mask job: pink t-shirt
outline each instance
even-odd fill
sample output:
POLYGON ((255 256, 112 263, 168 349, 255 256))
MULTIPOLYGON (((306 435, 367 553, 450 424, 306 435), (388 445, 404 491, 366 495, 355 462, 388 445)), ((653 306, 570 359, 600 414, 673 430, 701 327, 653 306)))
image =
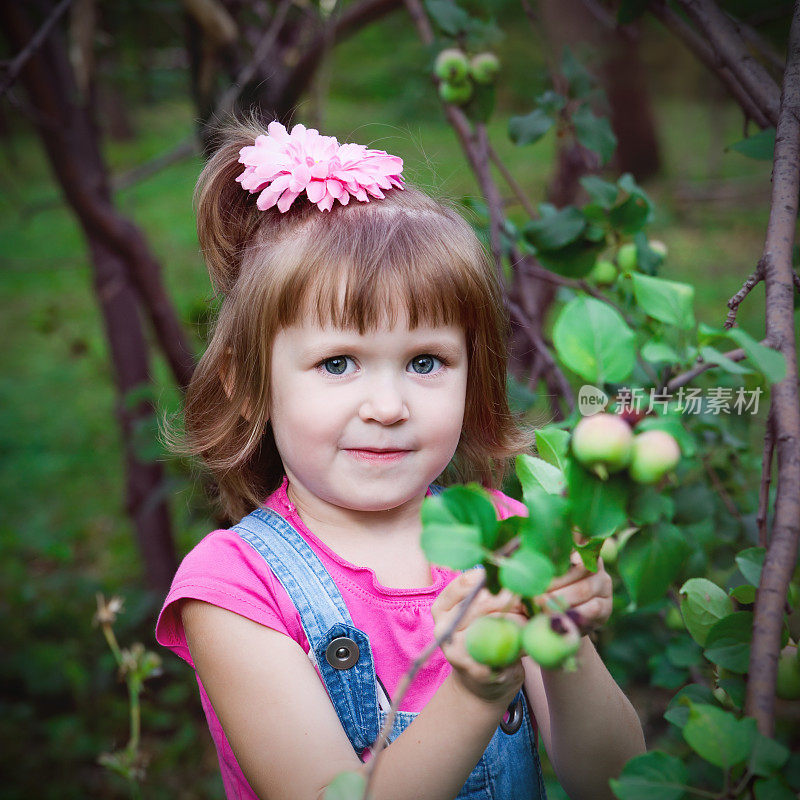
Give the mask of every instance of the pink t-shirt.
MULTIPOLYGON (((284 476, 283 483, 265 502, 295 528, 320 559, 339 590, 355 626, 368 634, 377 673, 392 698, 402 675, 406 673, 414 660, 434 638, 431 605, 440 592, 459 572, 431 564, 432 585, 419 588, 392 588, 381 585, 372 569, 355 565, 340 557, 306 527, 286 495, 287 480, 284 476)), ((179 567, 157 622, 156 639, 194 667, 183 630, 179 601, 190 598, 202 600, 234 612, 290 636, 308 653, 310 647, 295 606, 262 557, 234 531, 216 530, 202 539, 186 556, 179 567)), ((243 775, 198 675, 201 701, 217 751, 227 798, 258 799, 243 775)), ((403 699, 399 710, 421 712, 452 668, 441 650, 437 649, 416 676, 403 699)), ((514 515, 528 515, 524 505, 498 491, 492 491, 499 519, 514 515)))

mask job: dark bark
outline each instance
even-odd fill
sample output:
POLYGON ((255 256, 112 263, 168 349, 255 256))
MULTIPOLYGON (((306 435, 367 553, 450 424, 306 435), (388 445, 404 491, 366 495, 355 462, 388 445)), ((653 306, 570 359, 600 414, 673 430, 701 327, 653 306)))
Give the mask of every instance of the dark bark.
POLYGON ((658 173, 661 165, 660 153, 655 121, 649 92, 645 79, 646 71, 639 54, 638 37, 624 36, 616 33, 608 39, 608 50, 603 64, 601 77, 608 98, 612 128, 617 138, 617 149, 615 155, 615 166, 619 172, 633 174, 637 181, 642 181, 658 173))
POLYGON ((798 397, 798 369, 795 343, 794 286, 792 251, 796 228, 800 182, 800 2, 795 3, 777 124, 770 216, 763 254, 766 314, 766 334, 772 345, 785 356, 786 378, 772 386, 771 412, 772 432, 777 458, 777 491, 772 529, 756 599, 746 702, 746 714, 755 717, 760 732, 768 737, 774 735, 775 686, 787 590, 797 559, 800 536, 800 401, 798 397))
MULTIPOLYGON (((96 128, 87 105, 78 105, 76 89, 61 34, 54 30, 27 61, 20 75, 35 113, 34 123, 56 177, 82 227, 89 249, 95 289, 112 358, 126 461, 127 505, 135 526, 146 569, 148 584, 160 591, 167 589, 176 564, 167 509, 161 491, 165 474, 160 463, 141 463, 134 454, 133 429, 153 414, 152 406, 144 400, 127 409, 126 392, 149 381, 147 348, 136 301, 138 294, 145 297, 160 340, 178 324, 159 279, 159 266, 151 256, 142 235, 134 225, 116 213, 111 203, 107 170, 101 156, 96 128)), ((21 51, 35 32, 29 9, 13 0, 0 0, 0 22, 12 50, 21 51)), ((171 339, 168 354, 179 357, 179 383, 188 380, 192 360, 181 334, 176 344, 171 339)))
POLYGON ((207 129, 219 107, 220 93, 216 88, 219 68, 223 67, 229 80, 234 79, 248 59, 241 42, 255 43, 276 18, 281 22, 271 47, 257 62, 252 74, 238 92, 235 111, 254 111, 264 120, 278 119, 288 125, 301 97, 310 87, 327 47, 331 47, 402 5, 402 0, 363 0, 349 5, 327 21, 309 11, 292 8, 284 21, 281 16, 285 13, 280 0, 270 3, 271 17, 258 22, 243 12, 250 10, 234 0, 225 0, 224 5, 240 27, 239 46, 234 56, 226 50, 222 59, 210 57, 207 37, 200 24, 190 23, 187 28, 187 45, 192 66, 194 96, 197 102, 204 145, 208 142, 207 129), (210 82, 204 70, 210 65, 217 66, 210 82), (209 92, 201 85, 204 80, 210 88, 209 92))

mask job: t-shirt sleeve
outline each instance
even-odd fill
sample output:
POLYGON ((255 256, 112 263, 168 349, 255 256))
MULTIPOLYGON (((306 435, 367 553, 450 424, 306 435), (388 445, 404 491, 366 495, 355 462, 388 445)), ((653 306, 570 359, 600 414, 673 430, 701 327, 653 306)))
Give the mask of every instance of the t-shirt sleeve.
POLYGON ((520 516, 525 517, 529 516, 527 507, 521 502, 509 496, 498 490, 490 490, 500 521, 512 516, 520 516))
POLYGON ((290 636, 302 644, 305 639, 295 607, 263 558, 232 530, 217 530, 207 535, 188 553, 179 566, 159 616, 156 627, 156 640, 194 667, 187 644, 180 613, 181 601, 188 599, 198 599, 231 611, 290 636))

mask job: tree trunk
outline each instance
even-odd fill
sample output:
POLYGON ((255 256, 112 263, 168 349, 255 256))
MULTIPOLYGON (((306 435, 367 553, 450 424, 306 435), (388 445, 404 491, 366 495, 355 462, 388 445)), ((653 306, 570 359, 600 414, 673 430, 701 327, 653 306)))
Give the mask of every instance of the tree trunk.
MULTIPOLYGON (((111 203, 108 174, 100 152, 97 130, 86 104, 78 105, 76 88, 61 33, 55 29, 28 61, 20 76, 35 112, 34 122, 56 177, 82 227, 90 253, 96 293, 112 358, 126 463, 127 509, 133 520, 146 571, 147 581, 154 590, 165 591, 177 566, 166 504, 162 492, 164 473, 161 463, 144 463, 135 456, 133 430, 153 416, 152 404, 142 399, 129 409, 128 392, 149 382, 148 352, 136 301, 144 283, 149 282, 149 300, 156 300, 160 291, 162 307, 150 312, 155 322, 178 324, 160 283, 157 262, 149 255, 144 238, 134 225, 117 214, 111 203), (144 281, 134 282, 137 267, 144 281)), ((28 8, 12 0, 0 0, 0 22, 12 50, 18 52, 29 42, 36 29, 28 8)), ((51 3, 43 4, 46 13, 52 11, 51 3)))

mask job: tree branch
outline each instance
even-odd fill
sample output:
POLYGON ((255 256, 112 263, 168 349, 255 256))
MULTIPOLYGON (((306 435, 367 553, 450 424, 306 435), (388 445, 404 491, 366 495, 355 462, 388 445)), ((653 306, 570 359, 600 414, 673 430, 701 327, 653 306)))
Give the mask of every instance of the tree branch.
POLYGON ((743 110, 746 116, 754 121, 761 129, 771 127, 774 123, 770 121, 767 105, 760 96, 753 97, 726 65, 721 62, 708 42, 667 5, 666 0, 651 0, 647 8, 668 29, 712 72, 717 75, 743 110))
POLYGON ((758 530, 758 541, 760 547, 767 548, 767 527, 769 492, 772 474, 772 465, 774 450, 774 410, 771 402, 766 423, 765 438, 762 459, 762 471, 759 495, 759 504, 756 519, 758 530))
POLYGON ((756 719, 759 731, 766 736, 774 735, 775 688, 785 599, 796 561, 800 534, 800 403, 798 399, 798 376, 794 321, 794 285, 792 265, 792 253, 798 209, 798 191, 800 187, 800 0, 795 1, 776 135, 771 205, 763 256, 765 275, 766 334, 785 358, 786 377, 772 386, 772 403, 778 482, 773 524, 756 598, 745 712, 756 719))
POLYGON ((762 258, 758 263, 756 270, 749 277, 745 282, 742 287, 728 302, 729 311, 726 318, 724 326, 727 330, 734 326, 739 305, 749 293, 764 277, 764 262, 762 258))
POLYGON ((772 125, 776 125, 780 106, 780 96, 778 86, 761 63, 754 58, 730 18, 711 0, 676 0, 703 33, 722 64, 729 69, 752 99, 756 101, 772 125))
POLYGON ((0 97, 2 97, 15 82, 27 62, 47 38, 51 31, 72 3, 72 0, 62 0, 53 10, 49 16, 30 39, 28 43, 12 61, 5 78, 0 85, 0 97))

